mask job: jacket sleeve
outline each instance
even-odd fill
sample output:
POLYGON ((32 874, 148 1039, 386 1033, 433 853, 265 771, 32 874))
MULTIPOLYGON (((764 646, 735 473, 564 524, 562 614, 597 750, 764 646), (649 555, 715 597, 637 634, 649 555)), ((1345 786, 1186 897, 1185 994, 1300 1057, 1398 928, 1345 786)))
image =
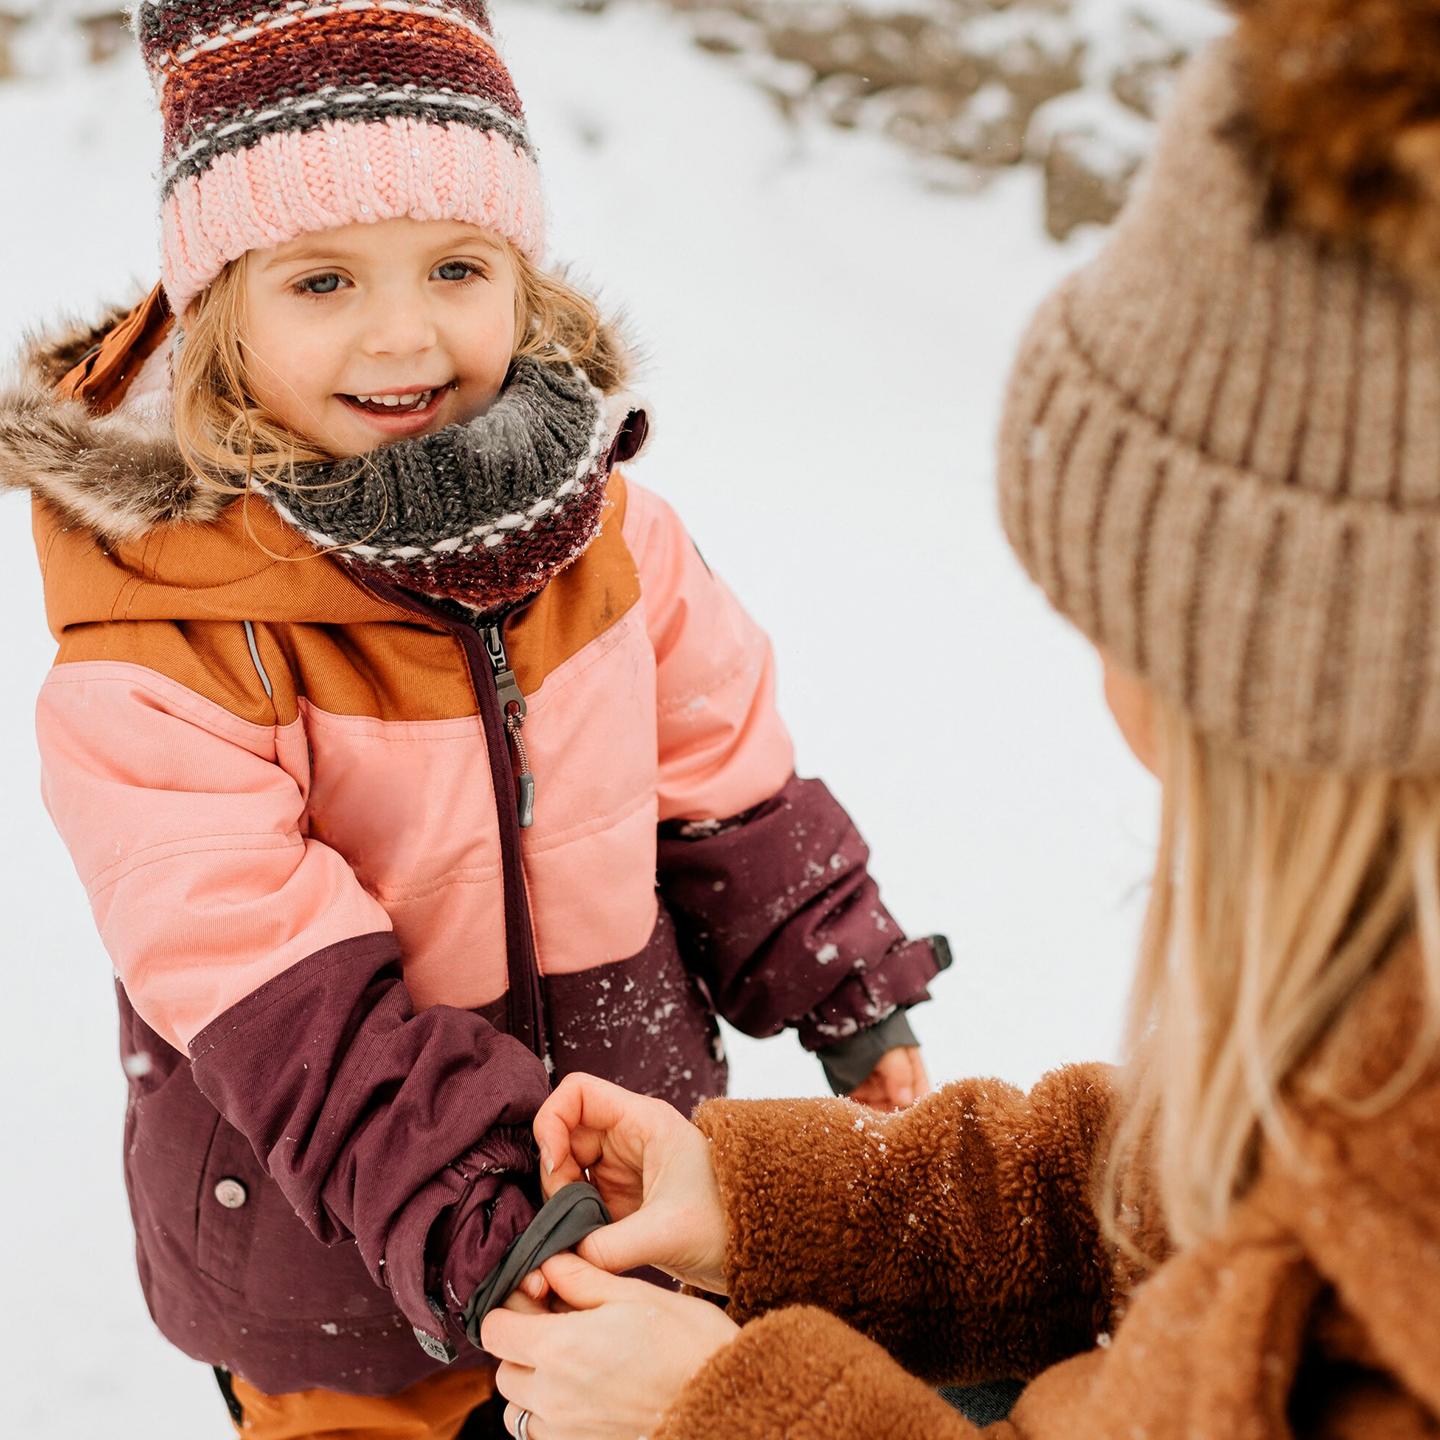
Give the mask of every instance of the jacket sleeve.
POLYGON ((387 913, 363 888, 342 856, 305 833, 308 756, 300 729, 246 722, 167 677, 137 664, 103 661, 57 665, 42 689, 37 716, 45 800, 86 888, 104 942, 133 1006, 156 1032, 190 1057, 196 1085, 249 1143, 302 1220, 326 1244, 353 1237, 376 1282, 389 1288, 411 1323, 432 1333, 439 1329, 426 1293, 443 1293, 452 1320, 533 1213, 531 1119, 549 1091, 542 1062, 472 1012, 437 1005, 416 1014, 402 977, 399 952, 387 913))
POLYGON ((740 1322, 792 1305, 818 1306, 881 1345, 907 1370, 932 1382, 961 1383, 1008 1376, 1023 1378, 1092 1345, 1109 1324, 1114 1298, 1114 1261, 1092 1205, 1092 1182, 1113 1099, 1108 1067, 1074 1066, 1050 1074, 1028 1096, 997 1081, 957 1081, 895 1116, 881 1116, 846 1101, 712 1101, 698 1110, 696 1122, 709 1139, 730 1234, 726 1270, 732 1316, 740 1322))
POLYGON ((796 778, 792 745, 775 706, 775 662, 768 639, 704 561, 672 510, 653 495, 630 483, 625 534, 639 565, 646 615, 657 664, 659 799, 658 882, 676 923, 690 967, 707 988, 717 1011, 744 1033, 765 1037, 793 1025, 807 1049, 836 1048, 905 1007, 928 999, 927 982, 950 961, 947 947, 930 939, 908 940, 885 908, 868 869, 869 851, 852 821, 821 781, 796 778))

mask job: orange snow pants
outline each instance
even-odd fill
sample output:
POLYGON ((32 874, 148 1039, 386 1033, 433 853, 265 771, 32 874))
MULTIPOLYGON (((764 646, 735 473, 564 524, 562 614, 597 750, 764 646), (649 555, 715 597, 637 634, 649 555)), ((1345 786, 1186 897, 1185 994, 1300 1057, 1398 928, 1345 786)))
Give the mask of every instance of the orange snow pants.
POLYGON ((438 1373, 392 1396, 359 1396, 316 1390, 268 1396, 237 1376, 225 1377, 241 1416, 236 1427, 245 1440, 459 1440, 463 1428, 466 1440, 505 1436, 501 1421, 504 1400, 495 1393, 492 1371, 481 1369, 438 1373))

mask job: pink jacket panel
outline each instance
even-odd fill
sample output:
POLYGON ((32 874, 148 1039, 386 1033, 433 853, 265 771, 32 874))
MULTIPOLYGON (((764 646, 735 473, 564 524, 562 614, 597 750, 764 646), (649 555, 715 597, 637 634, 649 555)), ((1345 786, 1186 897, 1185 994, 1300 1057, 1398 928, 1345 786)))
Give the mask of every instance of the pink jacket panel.
POLYGON ((658 732, 658 819, 728 819, 777 794, 794 770, 793 744, 775 706, 774 658, 768 637, 748 616, 723 581, 712 574, 671 507, 655 495, 631 483, 623 535, 639 565, 646 624, 657 662, 656 712, 658 732))
POLYGON ((175 682, 133 663, 103 661, 60 665, 49 674, 36 704, 44 799, 89 896, 102 939, 137 1012, 160 1036, 183 1050, 198 1031, 235 1002, 304 957, 348 938, 391 928, 388 916, 337 852, 304 834, 306 776, 285 768, 304 755, 303 745, 277 744, 276 730, 243 722, 175 682))
POLYGON ((523 838, 539 967, 544 974, 570 974, 637 954, 649 941, 656 919, 656 777, 655 662, 639 605, 611 629, 550 674, 530 701, 524 736, 537 787, 534 825, 523 838))
POLYGON ((478 716, 432 721, 390 721, 332 714, 302 699, 300 711, 314 759, 308 819, 310 830, 348 860, 360 884, 383 906, 400 943, 406 983, 418 1008, 441 1003, 467 1008, 490 1003, 506 991, 506 968, 499 836, 495 819, 493 782, 478 716))
POLYGON ((313 755, 309 808, 310 832, 346 856, 361 883, 383 904, 422 897, 448 881, 493 880, 499 868, 499 843, 493 816, 493 783, 479 720, 475 716, 429 721, 384 721, 370 717, 337 715, 300 699, 301 717, 313 755))

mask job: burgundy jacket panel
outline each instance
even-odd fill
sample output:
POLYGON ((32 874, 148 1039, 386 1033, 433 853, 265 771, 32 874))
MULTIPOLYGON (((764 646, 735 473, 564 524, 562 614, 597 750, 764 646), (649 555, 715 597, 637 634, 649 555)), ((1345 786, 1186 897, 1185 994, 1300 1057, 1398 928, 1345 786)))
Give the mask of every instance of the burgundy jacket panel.
MULTIPOLYGON (((509 1034, 506 997, 476 1012, 435 1007, 410 1015, 391 935, 378 935, 320 952, 234 1008, 197 1037, 193 1063, 144 1024, 117 985, 130 1098, 126 1128, 126 1169, 143 1289, 160 1330, 188 1355, 232 1369, 270 1394, 317 1387, 358 1393, 391 1394, 439 1369, 417 1344, 413 1324, 436 1330, 424 1293, 443 1294, 451 1318, 533 1212, 535 1159, 527 1125, 550 1089, 541 1062, 509 1034)), ((678 952, 673 924, 662 908, 654 934, 639 955, 597 969, 542 980, 558 1079, 580 1069, 666 1100, 688 1115, 699 1102, 725 1093, 726 1069, 714 1015, 678 952)), ((456 1365, 492 1363, 465 1341, 456 1365)))
POLYGON ((550 1091, 544 1065, 531 1051, 472 1012, 436 1005, 416 1014, 402 979, 394 935, 383 933, 330 947, 294 966, 218 1017, 190 1045, 195 1086, 248 1141, 299 1217, 323 1244, 353 1238, 373 1280, 385 1284, 412 1325, 436 1329, 427 1301, 427 1241, 441 1213, 463 1205, 466 1223, 448 1236, 447 1253, 437 1262, 446 1297, 459 1296, 456 1314, 534 1213, 535 1159, 529 1123, 550 1091))
MULTIPOLYGON (((122 1050, 129 1086, 123 1158, 141 1283, 153 1319, 169 1340, 197 1360, 233 1369, 270 1394, 320 1386, 370 1394, 392 1393, 436 1372, 388 1289, 376 1284, 353 1238, 319 1241, 265 1169, 248 1138, 226 1120, 196 1086, 192 1064, 141 1020, 118 984, 122 1050)), ((465 1348, 456 1364, 468 1367, 492 1363, 481 1352, 465 1348)))
POLYGON ((869 849, 850 818, 821 781, 792 778, 776 796, 734 820, 719 825, 672 822, 662 826, 658 860, 660 889, 675 918, 688 965, 703 981, 718 1012, 744 1033, 767 1037, 794 1025, 804 1046, 813 1050, 836 1044, 874 1024, 897 1007, 928 999, 927 983, 949 961, 930 940, 909 941, 881 901, 878 887, 868 871, 869 849))
POLYGON ((662 903, 653 935, 645 950, 628 959, 581 972, 544 977, 556 1066, 555 1083, 574 1070, 607 1077, 635 1092, 666 1099, 688 1117, 703 1100, 725 1094, 729 1074, 716 1017, 695 976, 687 969, 678 946, 674 922, 662 903))

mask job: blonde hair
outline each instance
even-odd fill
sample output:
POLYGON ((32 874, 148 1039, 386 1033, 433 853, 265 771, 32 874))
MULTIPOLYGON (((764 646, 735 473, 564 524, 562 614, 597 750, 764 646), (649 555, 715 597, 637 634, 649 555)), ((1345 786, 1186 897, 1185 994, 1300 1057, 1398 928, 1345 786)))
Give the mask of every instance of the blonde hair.
POLYGON ((1261 1141, 1293 1155, 1293 1083, 1299 1065, 1331 1031, 1366 982, 1402 944, 1417 947, 1424 980, 1423 1021, 1406 1060, 1369 1094, 1326 1093, 1326 1101, 1356 1115, 1377 1114, 1401 1097, 1435 1058, 1440 1037, 1440 779, 1405 779, 1386 774, 1303 773, 1266 767, 1199 733, 1183 713, 1158 701, 1157 745, 1163 784, 1161 838, 1131 1008, 1124 1104, 1103 1176, 1102 1208, 1113 1238, 1135 1258, 1141 1258, 1124 1231, 1117 1182, 1138 1158, 1148 1163, 1171 1238, 1183 1247, 1215 1231, 1254 1178, 1261 1141))
MULTIPOLYGON (((227 493, 243 493, 254 479, 269 485, 294 484, 294 467, 335 458, 304 437, 296 434, 254 401, 244 346, 246 255, 230 263, 185 313, 183 342, 178 349, 174 379, 174 428, 181 455, 201 485, 227 493)), ((527 356, 578 364, 602 391, 612 390, 625 382, 625 357, 613 330, 602 321, 596 304, 561 277, 541 271, 517 250, 507 245, 516 275, 516 344, 512 360, 527 356)))

